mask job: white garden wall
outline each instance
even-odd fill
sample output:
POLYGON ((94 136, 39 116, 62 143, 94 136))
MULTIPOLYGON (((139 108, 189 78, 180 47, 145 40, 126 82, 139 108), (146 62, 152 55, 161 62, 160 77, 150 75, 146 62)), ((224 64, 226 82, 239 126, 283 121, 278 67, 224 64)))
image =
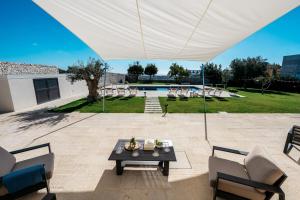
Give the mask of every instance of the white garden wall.
POLYGON ((79 81, 72 84, 68 79, 67 81, 67 75, 63 74, 49 75, 43 75, 40 74, 36 75, 5 75, 0 77, 0 112, 6 112, 17 111, 28 108, 28 107, 32 107, 37 105, 36 95, 35 93, 33 79, 48 78, 57 78, 59 87, 60 95, 60 99, 68 99, 66 98, 85 96, 88 94, 88 90, 85 81, 79 81))
POLYGON ((6 76, 0 76, 0 113, 4 112, 8 112, 13 110, 13 105, 11 96, 10 91, 9 85, 6 76))

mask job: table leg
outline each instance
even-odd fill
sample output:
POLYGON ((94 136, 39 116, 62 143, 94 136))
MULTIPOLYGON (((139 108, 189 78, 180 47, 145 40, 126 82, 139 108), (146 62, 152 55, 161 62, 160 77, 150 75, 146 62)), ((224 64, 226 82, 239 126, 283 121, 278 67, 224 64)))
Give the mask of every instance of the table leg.
POLYGON ((169 174, 169 161, 164 161, 163 166, 163 174, 164 176, 168 176, 169 174))
POLYGON ((123 171, 123 168, 121 164, 123 162, 120 160, 116 160, 116 171, 117 175, 122 175, 123 171))
POLYGON ((158 167, 159 166, 162 170, 163 166, 163 161, 159 161, 158 167))

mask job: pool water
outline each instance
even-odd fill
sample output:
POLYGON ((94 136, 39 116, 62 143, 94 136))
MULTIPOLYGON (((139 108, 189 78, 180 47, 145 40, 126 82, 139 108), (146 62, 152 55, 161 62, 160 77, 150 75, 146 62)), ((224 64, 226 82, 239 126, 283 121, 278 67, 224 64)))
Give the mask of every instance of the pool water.
MULTIPOLYGON (((172 88, 181 89, 182 87, 180 86, 171 86, 173 87, 169 86, 140 86, 134 87, 136 86, 132 86, 129 88, 137 88, 138 90, 145 91, 155 91, 164 92, 168 92, 170 88, 172 88)), ((191 91, 196 92, 200 90, 196 87, 190 86, 187 88, 191 91)), ((188 87, 183 87, 185 88, 186 88, 188 87)))

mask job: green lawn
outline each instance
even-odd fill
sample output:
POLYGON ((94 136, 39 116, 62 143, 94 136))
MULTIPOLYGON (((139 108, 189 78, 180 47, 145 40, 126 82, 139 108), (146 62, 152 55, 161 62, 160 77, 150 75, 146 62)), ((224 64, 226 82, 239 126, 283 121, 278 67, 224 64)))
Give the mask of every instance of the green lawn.
MULTIPOLYGON (((300 94, 279 92, 273 91, 269 91, 262 95, 259 90, 250 89, 246 91, 241 90, 237 90, 237 93, 247 97, 241 98, 234 97, 221 99, 215 98, 207 99, 207 112, 211 113, 215 113, 220 111, 224 111, 230 113, 300 113, 300 94)), ((168 104, 168 113, 203 113, 203 98, 190 98, 187 100, 179 100, 178 98, 175 100, 170 100, 165 97, 160 97, 160 102, 163 108, 165 104, 168 104)))
MULTIPOLYGON (((279 92, 273 91, 267 91, 263 96, 260 92, 260 90, 249 89, 246 91, 237 89, 237 93, 247 97, 241 98, 236 97, 226 98, 213 98, 207 99, 207 112, 212 113, 223 111, 230 113, 300 113, 300 94, 279 92)), ((144 97, 135 97, 131 98, 125 97, 117 98, 119 97, 107 97, 105 103, 105 113, 144 113, 144 97)), ((187 100, 181 100, 178 98, 175 100, 171 100, 165 97, 159 97, 163 110, 165 104, 168 104, 168 113, 203 113, 203 98, 190 98, 187 100)), ((85 99, 81 99, 51 110, 54 112, 69 112, 78 111, 84 113, 102 113, 102 100, 92 103, 88 103, 85 99)))
MULTIPOLYGON (((105 101, 105 112, 108 113, 143 113, 144 111, 144 98, 142 97, 120 97, 122 98, 116 97, 107 97, 105 101)), ((96 102, 92 103, 88 103, 85 99, 81 99, 51 110, 54 112, 69 112, 78 111, 84 113, 100 113, 102 112, 102 108, 103 102, 100 100, 96 102)))

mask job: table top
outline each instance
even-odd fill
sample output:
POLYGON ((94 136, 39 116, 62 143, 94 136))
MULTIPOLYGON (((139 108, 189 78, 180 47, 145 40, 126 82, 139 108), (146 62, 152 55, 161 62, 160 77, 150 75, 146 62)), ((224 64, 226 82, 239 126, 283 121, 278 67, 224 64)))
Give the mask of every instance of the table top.
MULTIPOLYGON (((126 139, 120 139, 115 146, 108 160, 115 160, 126 161, 124 160, 133 161, 176 161, 176 158, 173 146, 171 141, 169 140, 163 140, 163 142, 168 142, 170 151, 169 152, 165 152, 163 148, 157 149, 156 150, 158 151, 159 155, 157 158, 152 155, 154 151, 152 150, 147 150, 145 151, 142 149, 137 150, 139 154, 140 155, 136 157, 132 156, 133 151, 129 151, 124 149, 123 148, 122 153, 118 154, 116 152, 119 146, 123 146, 130 140, 126 139)), ((144 142, 144 140, 135 140, 138 142, 143 146, 144 142)))

